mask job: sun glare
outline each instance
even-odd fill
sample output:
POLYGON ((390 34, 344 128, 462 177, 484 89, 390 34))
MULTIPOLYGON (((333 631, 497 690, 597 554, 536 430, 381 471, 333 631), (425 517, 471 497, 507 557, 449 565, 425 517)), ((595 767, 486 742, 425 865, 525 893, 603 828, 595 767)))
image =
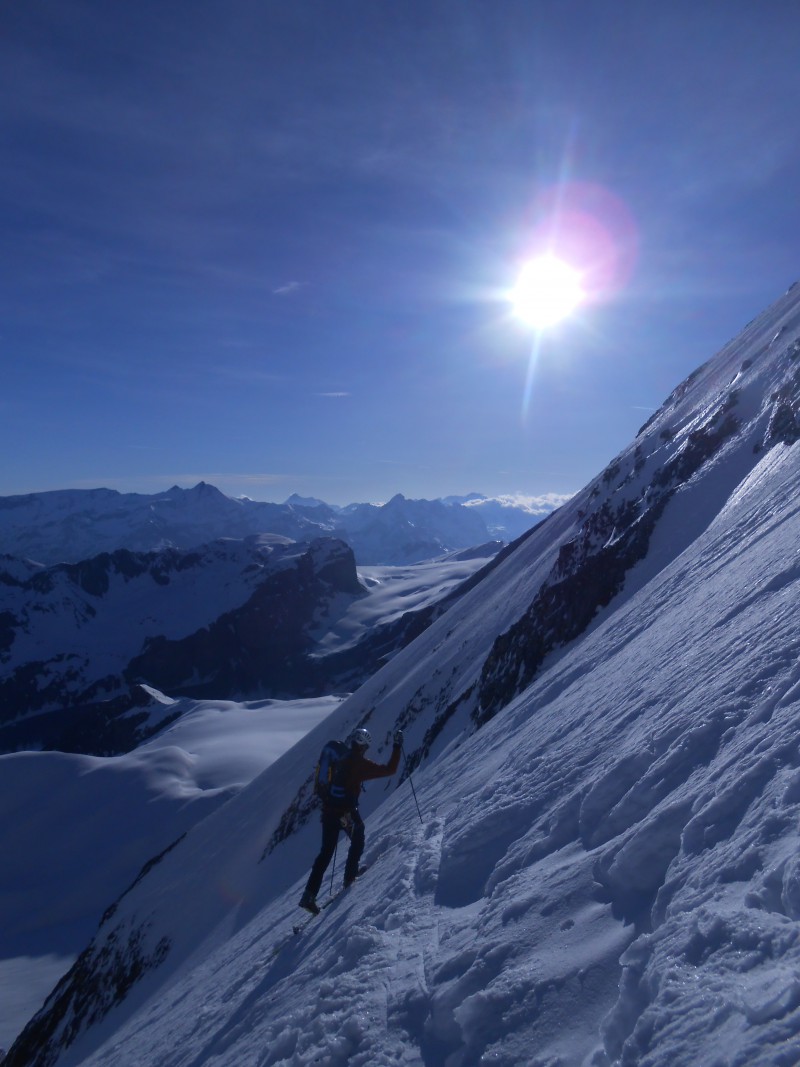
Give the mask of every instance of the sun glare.
POLYGON ((530 326, 540 329, 555 325, 569 316, 584 301, 585 295, 579 272, 562 260, 547 253, 529 261, 524 265, 511 295, 512 303, 515 315, 530 326))

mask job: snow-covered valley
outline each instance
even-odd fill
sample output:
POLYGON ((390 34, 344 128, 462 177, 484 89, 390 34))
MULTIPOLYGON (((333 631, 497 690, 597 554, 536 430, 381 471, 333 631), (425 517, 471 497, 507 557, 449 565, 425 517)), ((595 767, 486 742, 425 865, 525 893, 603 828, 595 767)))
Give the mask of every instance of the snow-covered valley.
MULTIPOLYGON (((259 774, 342 702, 344 695, 306 699, 249 701, 174 699, 145 686, 149 700, 140 710, 153 737, 125 755, 101 757, 52 751, 23 751, 0 756, 0 808, 5 816, 0 832, 0 852, 14 858, 13 875, 0 893, 0 1049, 7 1047, 92 935, 107 905, 129 887, 144 865, 259 774)), ((493 547, 405 567, 362 568, 358 575, 368 595, 341 597, 332 609, 332 624, 321 643, 323 654, 354 645, 400 620, 405 613, 430 610, 486 565, 493 547)), ((214 571, 221 594, 207 573, 200 571, 208 605, 209 594, 236 596, 235 582, 220 582, 219 566, 214 571)), ((238 552, 235 542, 208 553, 224 560, 238 552)), ((106 618, 106 644, 110 644, 115 625, 106 618)), ((203 601, 203 589, 194 584, 193 599, 203 601)), ((118 644, 126 632, 115 630, 118 644)), ((190 618, 191 605, 182 605, 190 618)))
POLYGON ((11 557, 0 557, 0 582, 3 610, 0 614, 0 751, 42 747, 104 755, 128 751, 161 725, 162 707, 154 724, 140 683, 174 695, 219 699, 314 697, 355 689, 377 667, 424 628, 462 584, 489 562, 501 546, 495 542, 411 566, 365 568, 360 576, 350 547, 331 537, 296 543, 270 533, 241 539, 221 539, 185 552, 174 549, 142 554, 121 550, 76 563, 47 567, 11 557))
POLYGON ((129 887, 145 864, 248 783, 341 703, 341 696, 305 701, 264 701, 245 703, 161 699, 177 721, 130 754, 110 757, 31 751, 0 756, 0 852, 10 860, 0 897, 0 1048, 7 1047, 93 934, 107 906, 129 887))
POLYGON ((671 395, 627 449, 579 494, 495 563, 449 609, 253 781, 199 821, 108 911, 92 941, 11 1050, 3 1067, 205 1067, 390 1067, 789 1067, 800 1062, 800 630, 796 619, 800 584, 800 291, 795 287, 671 395), (405 730, 407 763, 394 780, 369 785, 361 806, 367 823, 366 874, 296 937, 298 899, 320 838, 310 779, 321 744, 365 724, 374 736, 373 757, 385 761, 394 729, 405 730))

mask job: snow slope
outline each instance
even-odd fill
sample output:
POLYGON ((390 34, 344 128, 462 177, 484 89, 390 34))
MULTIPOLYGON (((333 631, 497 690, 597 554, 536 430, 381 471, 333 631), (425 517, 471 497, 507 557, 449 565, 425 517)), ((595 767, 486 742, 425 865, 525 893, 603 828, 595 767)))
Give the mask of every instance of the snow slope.
POLYGON ((398 622, 405 613, 424 611, 433 607, 474 576, 497 552, 501 545, 495 541, 463 553, 454 552, 440 558, 403 567, 359 567, 359 579, 370 595, 347 603, 345 612, 338 618, 326 618, 325 633, 319 639, 320 654, 327 655, 352 647, 368 633, 398 622))
POLYGON ((130 755, 103 758, 52 752, 26 752, 0 756, 0 855, 13 858, 13 886, 5 880, 0 897, 0 1048, 9 1044, 92 935, 106 907, 130 886, 144 865, 261 772, 341 703, 342 698, 330 697, 307 701, 260 701, 242 705, 224 701, 171 700, 161 697, 178 720, 130 755))
POLYGON ((800 294, 795 287, 677 390, 633 442, 594 482, 525 538, 443 616, 263 774, 199 824, 109 913, 94 940, 8 1055, 8 1065, 215 1067, 338 1065, 677 1067, 783 1067, 800 1062, 800 750, 800 633, 795 616, 800 577, 800 294), (407 777, 372 785, 364 799, 370 867, 361 881, 296 938, 287 935, 318 839, 309 776, 322 740, 364 722, 371 728, 376 758, 387 758, 392 728, 402 725, 422 818, 418 819, 407 777))
MULTIPOLYGON (((255 777, 342 702, 343 697, 325 697, 314 700, 200 701, 188 698, 173 699, 144 686, 150 694, 149 729, 168 721, 156 736, 125 757, 95 758, 52 752, 28 752, 0 758, 0 809, 8 815, 0 829, 0 854, 15 856, 13 884, 0 891, 0 1046, 7 1047, 90 938, 107 904, 127 888, 147 861, 168 846, 198 820, 255 777)), ((361 641, 368 633, 396 622, 404 613, 434 606, 482 567, 497 547, 491 544, 484 549, 403 568, 364 568, 358 575, 370 595, 358 599, 344 598, 335 607, 343 613, 330 634, 333 650, 361 641)))

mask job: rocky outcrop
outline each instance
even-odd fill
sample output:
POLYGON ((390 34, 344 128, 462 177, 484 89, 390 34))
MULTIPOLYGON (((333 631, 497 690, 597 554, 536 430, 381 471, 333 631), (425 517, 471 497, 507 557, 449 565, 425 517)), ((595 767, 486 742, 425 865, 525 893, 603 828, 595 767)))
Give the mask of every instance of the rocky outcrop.
POLYGON ((316 644, 310 633, 316 617, 338 592, 356 597, 365 593, 357 579, 352 551, 339 541, 315 541, 287 567, 265 576, 245 603, 185 637, 173 640, 161 635, 148 639, 140 654, 133 658, 123 673, 128 684, 143 679, 169 694, 198 697, 256 695, 274 697, 319 695, 318 669, 309 661, 316 644))
POLYGON ((605 486, 612 487, 608 496, 584 517, 576 536, 561 545, 555 565, 524 615, 497 639, 483 666, 473 720, 479 726, 488 721, 515 696, 529 686, 548 654, 575 639, 587 629, 599 610, 607 606, 622 589, 628 572, 646 556, 652 535, 665 508, 677 489, 688 481, 737 431, 740 423, 735 413, 737 396, 734 391, 699 426, 690 430, 648 480, 640 480, 645 464, 640 453, 635 453, 632 471, 626 475, 620 463, 614 463, 597 479, 595 496, 599 496, 605 486))
POLYGON ((131 688, 143 680, 174 695, 230 697, 318 694, 324 673, 310 658, 315 648, 314 631, 337 598, 366 595, 358 580, 352 549, 329 537, 303 545, 257 539, 213 543, 188 553, 173 549, 143 555, 122 550, 79 563, 43 567, 5 557, 0 562, 0 578, 12 607, 0 616, 0 724, 0 750, 41 743, 82 751, 122 751, 141 740, 131 688), (85 735, 96 737, 87 748, 85 735))

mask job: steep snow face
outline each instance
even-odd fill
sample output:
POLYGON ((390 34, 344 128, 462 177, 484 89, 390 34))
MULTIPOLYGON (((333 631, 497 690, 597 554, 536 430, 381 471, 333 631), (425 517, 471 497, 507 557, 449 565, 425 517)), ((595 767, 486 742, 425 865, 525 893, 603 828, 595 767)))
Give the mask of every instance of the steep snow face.
POLYGON ((92 944, 10 1052, 9 1065, 166 1065, 439 1065, 694 1067, 698 1064, 787 1065, 800 1060, 800 868, 796 858, 800 794, 800 641, 796 619, 800 532, 800 294, 794 289, 678 390, 620 457, 576 498, 538 527, 420 637, 251 785, 193 829, 107 916, 92 944), (319 835, 310 797, 310 771, 323 740, 367 722, 378 758, 387 758, 392 728, 405 727, 409 762, 400 782, 372 785, 361 806, 367 820, 369 868, 361 881, 295 939, 287 935, 319 835), (418 820, 406 773, 411 767, 421 815, 418 820))

